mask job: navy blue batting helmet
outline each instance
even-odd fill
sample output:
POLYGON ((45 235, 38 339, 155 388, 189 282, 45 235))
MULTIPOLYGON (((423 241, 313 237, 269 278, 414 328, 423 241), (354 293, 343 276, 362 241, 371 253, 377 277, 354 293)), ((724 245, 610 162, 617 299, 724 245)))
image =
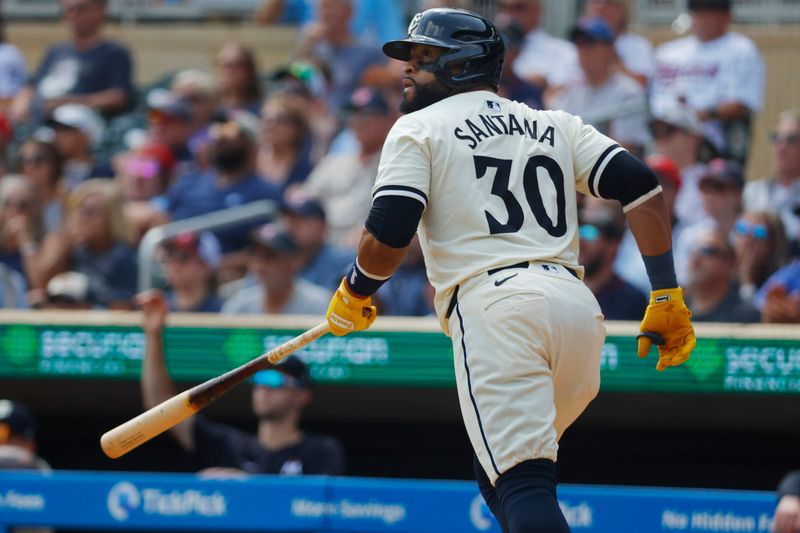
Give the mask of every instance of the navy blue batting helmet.
POLYGON ((416 14, 409 25, 407 39, 386 42, 383 47, 384 53, 390 57, 403 61, 409 61, 411 47, 416 44, 446 48, 445 52, 427 69, 434 73, 440 82, 451 89, 465 89, 482 85, 489 85, 497 89, 501 74, 504 55, 504 46, 502 38, 496 27, 489 21, 477 14, 466 10, 447 8, 435 8, 416 14))

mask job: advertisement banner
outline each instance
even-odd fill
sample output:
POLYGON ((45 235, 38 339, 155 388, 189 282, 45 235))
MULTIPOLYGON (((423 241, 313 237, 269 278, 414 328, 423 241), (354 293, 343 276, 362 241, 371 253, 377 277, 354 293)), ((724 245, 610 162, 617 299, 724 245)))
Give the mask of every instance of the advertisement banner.
MULTIPOLYGON (((0 472, 0 529, 17 525, 116 529, 189 530, 196 529, 238 531, 305 531, 441 533, 501 532, 473 482, 369 479, 358 478, 253 476, 247 479, 205 480, 189 474, 110 474, 67 472, 49 474, 0 472)), ((772 493, 687 489, 669 489, 564 485, 559 488, 559 504, 574 533, 652 533, 663 532, 770 533, 776 500, 772 493)))
MULTIPOLYGON (((655 372, 653 360, 637 358, 635 337, 631 335, 608 335, 601 358, 602 390, 622 392, 800 394, 800 340, 778 338, 698 338, 696 350, 686 364, 663 373, 655 372)), ((2 324, 0 328, 0 377, 74 377, 138 380, 145 344, 144 335, 137 326, 2 324)), ((435 331, 368 331, 342 337, 324 336, 296 353, 309 364, 313 379, 321 383, 351 385, 433 387, 454 387, 451 340, 435 331)), ((178 380, 203 381, 222 373, 301 333, 302 329, 168 327, 165 334, 166 354, 172 374, 178 380)))

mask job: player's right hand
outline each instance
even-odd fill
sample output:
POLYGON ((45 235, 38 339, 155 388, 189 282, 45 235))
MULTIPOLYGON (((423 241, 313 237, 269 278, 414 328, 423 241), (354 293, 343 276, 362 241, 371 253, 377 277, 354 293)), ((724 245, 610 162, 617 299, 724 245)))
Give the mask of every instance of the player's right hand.
POLYGON ((326 316, 331 332, 338 337, 354 331, 358 331, 366 329, 374 322, 377 316, 377 308, 372 305, 371 297, 361 297, 353 294, 347 286, 345 279, 343 279, 331 300, 326 316))
POLYGON ((691 312, 684 303, 682 288, 678 288, 656 290, 651 292, 649 304, 646 309, 644 317, 640 326, 640 333, 637 337, 638 341, 638 357, 646 357, 651 345, 655 342, 658 346, 659 358, 656 369, 662 371, 668 367, 680 365, 688 359, 696 344, 695 334, 690 321, 691 312))

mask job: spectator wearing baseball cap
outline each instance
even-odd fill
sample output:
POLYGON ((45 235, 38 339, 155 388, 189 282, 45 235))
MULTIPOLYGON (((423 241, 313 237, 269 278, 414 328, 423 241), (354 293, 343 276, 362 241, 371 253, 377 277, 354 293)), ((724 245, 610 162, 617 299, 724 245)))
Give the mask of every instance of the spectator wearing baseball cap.
POLYGON ((74 190, 80 184, 90 178, 112 178, 114 174, 112 168, 105 162, 95 160, 93 152, 102 143, 104 132, 104 122, 100 115, 88 106, 77 104, 67 104, 54 109, 51 116, 46 123, 54 133, 53 141, 63 163, 64 183, 68 191, 74 190))
POLYGON ((614 46, 620 61, 620 66, 624 72, 638 81, 642 86, 646 86, 648 80, 654 73, 653 47, 648 38, 628 32, 633 0, 589 0, 585 5, 585 17, 600 17, 610 26, 615 35, 614 46))
POLYGON ((0 399, 0 470, 9 469, 29 469, 49 471, 51 467, 36 454, 37 450, 37 422, 31 411, 22 403, 8 399, 0 399))
POLYGON ((223 305, 222 312, 229 314, 294 314, 325 315, 330 297, 330 291, 300 278, 298 274, 301 265, 300 248, 290 233, 281 224, 269 223, 251 232, 251 243, 249 247, 249 272, 257 282, 256 286, 244 288, 230 297, 223 305))
POLYGON ((743 168, 736 161, 717 158, 710 161, 705 171, 701 177, 699 183, 705 213, 713 220, 715 224, 726 232, 732 229, 742 209, 742 193, 745 183, 743 168))
MULTIPOLYGON (((371 87, 361 87, 353 93, 346 107, 348 115, 348 126, 356 140, 356 150, 339 153, 329 153, 316 166, 301 189, 306 196, 319 199, 327 215, 328 229, 327 239, 334 245, 355 249, 372 202, 371 192, 377 172, 382 146, 395 120, 395 113, 389 107, 385 98, 379 90, 371 87)), ((287 195, 291 195, 293 191, 287 191, 287 195)))
MULTIPOLYGON (((182 448, 192 455, 195 467, 204 475, 219 477, 240 477, 247 474, 318 475, 343 475, 345 470, 345 456, 341 443, 334 437, 310 433, 303 430, 300 424, 303 412, 313 399, 312 382, 307 365, 297 356, 292 355, 270 369, 258 372, 252 379, 251 407, 258 422, 257 434, 248 433, 229 425, 213 421, 199 413, 169 430, 182 448)), ((142 312, 142 322, 146 341, 145 356, 142 363, 141 385, 144 408, 151 408, 175 395, 178 391, 167 370, 164 354, 163 333, 168 310, 163 294, 156 291, 149 291, 138 296, 142 312)))
POLYGON ((327 227, 326 214, 322 205, 318 200, 295 195, 295 198, 286 199, 283 206, 283 222, 300 249, 300 277, 314 284, 334 292, 353 261, 353 253, 351 249, 338 247, 326 242, 327 227))
POLYGON ((688 259, 698 235, 705 233, 708 228, 716 228, 729 235, 742 211, 742 193, 745 183, 745 179, 742 167, 735 161, 718 158, 711 160, 700 175, 698 186, 700 192, 704 217, 699 221, 687 226, 675 240, 674 252, 676 269, 679 282, 688 274, 688 259))
POLYGON ((185 232, 165 241, 161 248, 161 260, 170 289, 165 297, 170 311, 191 312, 219 312, 223 304, 216 295, 216 272, 221 262, 221 252, 218 240, 210 232, 185 232))
POLYGON ((571 83, 544 100, 550 109, 561 109, 581 117, 584 122, 593 126, 633 152, 641 155, 644 145, 650 140, 647 128, 647 105, 644 90, 639 83, 620 69, 614 45, 615 35, 610 26, 600 17, 583 18, 570 32, 570 38, 577 48, 579 64, 583 73, 582 80, 571 83))
POLYGON ((148 116, 148 129, 147 136, 151 141, 169 146, 172 151, 174 157, 181 167, 181 172, 189 170, 192 166, 194 155, 189 148, 188 142, 194 132, 194 125, 193 108, 187 99, 173 92, 163 89, 155 89, 147 95, 148 116))

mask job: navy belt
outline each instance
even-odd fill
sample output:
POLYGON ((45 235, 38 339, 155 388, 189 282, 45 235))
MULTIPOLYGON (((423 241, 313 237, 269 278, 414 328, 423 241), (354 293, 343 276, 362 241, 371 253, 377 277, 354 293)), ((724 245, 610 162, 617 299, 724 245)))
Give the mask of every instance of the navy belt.
MULTIPOLYGON (((490 276, 501 271, 509 269, 522 268, 527 269, 530 265, 530 261, 524 261, 518 263, 497 268, 488 270, 487 273, 490 276)), ((572 268, 560 265, 577 279, 580 279, 576 271, 572 268)))
MULTIPOLYGON (((514 264, 496 268, 487 270, 487 274, 490 276, 499 272, 509 269, 522 268, 527 269, 530 265, 530 261, 523 261, 514 264)), ((459 286, 457 285, 455 288, 447 309, 446 318, 449 319, 457 303, 457 298, 459 286)), ((560 265, 577 279, 580 279, 576 271, 572 268, 560 265)))

